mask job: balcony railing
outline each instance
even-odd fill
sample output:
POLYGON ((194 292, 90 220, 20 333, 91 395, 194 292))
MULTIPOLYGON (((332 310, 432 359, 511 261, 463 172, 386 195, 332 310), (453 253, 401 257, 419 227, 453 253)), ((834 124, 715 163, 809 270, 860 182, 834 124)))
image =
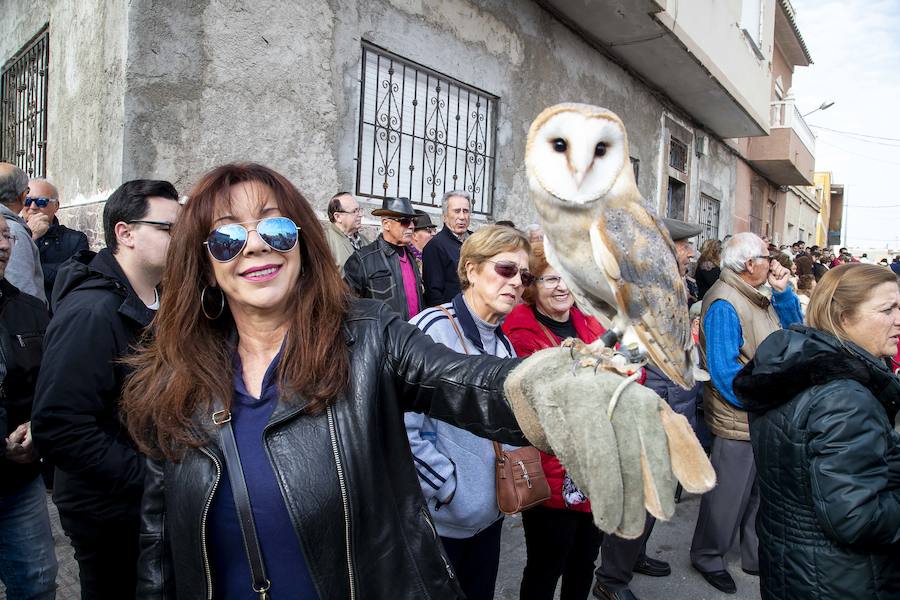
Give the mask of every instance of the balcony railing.
POLYGON ((785 100, 771 102, 771 119, 770 123, 772 128, 792 128, 804 144, 811 154, 815 155, 815 137, 796 106, 794 100, 790 97, 785 100))

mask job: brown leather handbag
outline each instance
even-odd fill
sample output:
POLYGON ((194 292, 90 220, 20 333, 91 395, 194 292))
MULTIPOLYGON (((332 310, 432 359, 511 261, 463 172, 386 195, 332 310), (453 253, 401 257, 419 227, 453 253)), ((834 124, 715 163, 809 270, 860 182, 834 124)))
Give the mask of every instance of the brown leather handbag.
MULTIPOLYGON (((496 496, 499 510, 508 515, 515 514, 542 503, 551 497, 551 491, 542 468, 540 453, 535 447, 528 446, 505 452, 499 443, 494 440, 493 445, 496 458, 495 466, 496 496)), ((459 338, 465 353, 470 354, 464 337, 451 313, 442 306, 437 306, 445 313, 459 338)))

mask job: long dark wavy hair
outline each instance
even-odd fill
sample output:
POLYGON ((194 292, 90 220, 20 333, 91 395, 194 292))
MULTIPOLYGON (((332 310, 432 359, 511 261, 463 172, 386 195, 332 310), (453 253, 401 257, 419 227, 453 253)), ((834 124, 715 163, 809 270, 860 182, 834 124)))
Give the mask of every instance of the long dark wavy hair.
MULTIPOLYGON (((221 165, 206 174, 196 183, 172 233, 163 281, 161 303, 153 324, 152 336, 148 335, 128 362, 134 369, 124 386, 121 408, 124 421, 140 449, 152 457, 180 460, 187 448, 204 445, 208 440, 207 427, 216 398, 229 407, 233 394, 233 321, 227 305, 219 318, 210 321, 201 309, 201 291, 213 278, 210 258, 203 244, 211 230, 216 208, 230 203, 231 186, 244 182, 259 182, 272 190, 281 213, 300 226, 299 243, 302 271, 289 303, 290 322, 278 370, 281 395, 285 402, 308 402, 304 410, 311 415, 322 411, 347 385, 350 358, 341 329, 349 304, 348 290, 336 269, 321 227, 308 201, 285 177, 264 166, 252 162, 221 165)), ((219 303, 207 300, 207 313, 218 313, 219 303)))

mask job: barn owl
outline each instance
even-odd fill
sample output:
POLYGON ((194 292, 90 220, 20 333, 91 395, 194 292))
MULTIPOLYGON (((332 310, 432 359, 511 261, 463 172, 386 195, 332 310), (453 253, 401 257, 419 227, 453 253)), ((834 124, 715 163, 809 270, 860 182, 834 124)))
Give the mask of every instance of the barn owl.
MULTIPOLYGON (((666 228, 639 194, 630 163, 626 131, 618 116, 604 108, 583 104, 567 103, 546 108, 532 123, 527 137, 525 161, 532 198, 543 226, 545 253, 549 263, 559 272, 571 290, 580 309, 596 317, 621 340, 624 347, 635 346, 677 384, 686 389, 693 387, 692 340, 685 285, 678 268, 674 245, 666 228)), ((611 338, 607 337, 587 346, 587 351, 600 356, 611 338)))

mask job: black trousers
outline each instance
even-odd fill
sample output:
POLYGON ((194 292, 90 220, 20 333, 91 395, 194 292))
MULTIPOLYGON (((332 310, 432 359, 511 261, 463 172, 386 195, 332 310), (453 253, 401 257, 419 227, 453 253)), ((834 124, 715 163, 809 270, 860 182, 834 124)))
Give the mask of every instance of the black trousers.
POLYGON ((537 506, 522 513, 527 555, 520 591, 520 600, 552 600, 558 581, 562 577, 560 600, 586 600, 590 594, 593 575, 594 564, 600 549, 602 534, 594 524, 591 513, 537 506))
POLYGON ((596 572, 597 580, 607 589, 611 591, 620 591, 628 586, 633 577, 633 569, 639 557, 646 553, 646 544, 655 523, 655 518, 648 513, 646 517, 645 526, 643 534, 637 538, 629 540, 621 538, 608 534, 604 535, 601 549, 601 564, 596 572))
POLYGON ((134 598, 136 589, 140 523, 138 518, 126 521, 116 520, 100 521, 77 514, 60 514, 61 524, 66 534, 70 538, 78 564, 82 600, 122 600, 128 598, 134 598))
POLYGON ((503 518, 472 537, 460 539, 441 537, 442 543, 452 564, 467 600, 493 600, 499 564, 500 546, 503 518))

